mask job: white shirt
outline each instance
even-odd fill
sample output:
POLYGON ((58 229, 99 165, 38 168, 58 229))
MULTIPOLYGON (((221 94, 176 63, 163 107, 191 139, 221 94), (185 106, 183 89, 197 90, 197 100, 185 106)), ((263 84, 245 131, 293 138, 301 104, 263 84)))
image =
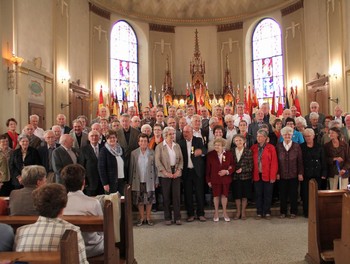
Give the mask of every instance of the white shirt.
POLYGON ((286 151, 290 151, 289 150, 291 147, 293 142, 292 141, 288 144, 287 145, 285 141, 283 141, 283 145, 286 150, 286 151))
POLYGON ((231 130, 227 128, 226 132, 226 136, 227 142, 230 142, 231 144, 233 136, 237 134, 237 132, 235 128, 234 128, 231 130))
POLYGON ((44 139, 44 130, 42 128, 38 127, 34 130, 34 135, 38 137, 42 140, 44 139))
POLYGON ((242 119, 240 115, 236 114, 233 116, 234 122, 234 126, 238 127, 239 125, 239 121, 240 123, 241 119, 245 120, 247 122, 247 126, 249 126, 250 123, 251 125, 251 119, 249 115, 245 114, 243 114, 242 119))
POLYGON ((244 149, 243 147, 242 150, 238 150, 237 146, 235 149, 236 159, 237 157, 237 162, 239 162, 243 153, 244 149))
POLYGON ((145 175, 145 174, 147 170, 148 158, 148 154, 149 150, 147 149, 144 154, 140 150, 140 154, 138 158, 138 163, 140 174, 140 182, 142 183, 146 182, 145 175))
POLYGON ((187 139, 186 141, 187 148, 188 160, 188 168, 192 169, 194 167, 193 163, 191 159, 191 154, 195 153, 194 152, 194 147, 192 147, 192 140, 188 141, 187 139))
MULTIPOLYGON (((64 215, 88 215, 103 216, 103 212, 100 204, 98 200, 94 198, 87 196, 80 190, 75 192, 68 192, 68 198, 67 205, 63 212, 64 215)), ((82 234, 85 244, 86 251, 88 258, 91 254, 95 254, 99 252, 103 253, 104 249, 104 239, 103 232, 82 232, 82 234)))
POLYGON ((167 148, 168 153, 169 157, 170 164, 171 166, 175 166, 176 162, 176 154, 174 148, 175 144, 173 141, 171 147, 170 148, 168 144, 167 144, 165 140, 163 142, 163 146, 165 145, 167 148))

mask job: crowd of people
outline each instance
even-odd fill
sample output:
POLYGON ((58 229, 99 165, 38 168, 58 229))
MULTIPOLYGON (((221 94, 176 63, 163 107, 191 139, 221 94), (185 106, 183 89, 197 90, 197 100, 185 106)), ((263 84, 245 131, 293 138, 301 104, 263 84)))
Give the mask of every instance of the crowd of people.
MULTIPOLYGON (((40 214, 39 206, 33 201, 32 192, 48 184, 64 184, 68 193, 69 214, 77 213, 79 201, 89 201, 93 207, 91 214, 101 214, 90 197, 107 193, 122 192, 126 183, 131 184, 133 193, 133 201, 140 215, 136 226, 153 225, 151 215, 162 202, 165 225, 182 225, 182 218, 180 210, 182 192, 187 215, 186 222, 197 220, 205 222, 205 197, 209 194, 213 197, 214 211, 213 221, 218 223, 220 202, 224 221, 232 221, 226 211, 230 192, 237 208, 233 220, 245 220, 248 201, 253 200, 256 206, 256 219, 271 219, 271 206, 273 199, 280 199, 280 218, 295 218, 298 214, 298 199, 302 200, 304 217, 308 217, 308 180, 316 179, 320 189, 347 189, 350 164, 349 149, 350 127, 350 115, 344 115, 339 104, 334 109, 334 115, 322 115, 317 102, 311 102, 309 114, 304 117, 298 115, 296 107, 284 110, 281 117, 272 116, 268 103, 263 103, 253 116, 244 113, 244 104, 239 102, 234 106, 215 106, 211 114, 204 106, 196 113, 194 105, 187 105, 185 110, 170 106, 166 118, 163 112, 163 106, 143 107, 141 120, 133 106, 119 118, 108 115, 108 110, 103 106, 99 111, 99 116, 88 124, 88 117, 78 116, 69 128, 64 114, 57 115, 56 124, 46 131, 38 127, 39 119, 38 115, 31 115, 28 122, 19 133, 16 120, 10 117, 6 122, 8 131, 0 136, 0 196, 10 196, 10 215, 25 215, 40 214)), ((100 251, 101 237, 83 236, 85 243, 96 241, 95 246, 89 245, 92 249, 87 251, 88 257, 100 251)))

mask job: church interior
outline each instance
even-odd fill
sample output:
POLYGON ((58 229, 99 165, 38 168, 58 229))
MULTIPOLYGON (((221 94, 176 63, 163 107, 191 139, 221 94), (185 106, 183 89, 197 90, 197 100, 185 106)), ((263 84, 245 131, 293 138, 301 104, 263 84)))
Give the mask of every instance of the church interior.
MULTIPOLYGON (((119 21, 124 21, 133 29, 137 40, 136 64, 137 68, 137 78, 129 92, 129 104, 136 100, 140 106, 148 106, 150 93, 158 103, 170 102, 181 107, 186 103, 186 91, 194 87, 199 101, 208 91, 211 104, 233 102, 244 98, 249 87, 254 91, 253 55, 252 43, 254 30, 260 21, 269 17, 279 25, 281 36, 282 70, 276 95, 276 103, 279 95, 286 94, 290 98, 291 88, 297 89, 302 115, 307 114, 310 101, 319 101, 320 112, 332 113, 335 105, 340 104, 345 112, 349 111, 349 36, 350 17, 346 16, 349 6, 348 1, 340 0, 292 0, 234 1, 224 0, 209 2, 205 0, 191 1, 181 0, 170 3, 166 1, 149 1, 65 0, 52 1, 40 0, 31 1, 3 0, 0 2, 1 18, 2 68, 0 72, 0 79, 2 90, 1 104, 6 111, 1 111, 1 130, 6 131, 5 120, 13 116, 22 128, 28 121, 28 116, 34 113, 40 116, 40 127, 49 128, 59 113, 65 114, 70 123, 78 114, 85 114, 90 120, 96 117, 100 90, 102 90, 105 104, 114 92, 122 102, 122 90, 113 80, 113 40, 111 36, 113 26, 119 21), (191 73, 191 64, 197 57, 206 66, 201 76, 191 73)), ((259 95, 259 102, 266 100, 271 101, 271 97, 264 99, 259 95)))

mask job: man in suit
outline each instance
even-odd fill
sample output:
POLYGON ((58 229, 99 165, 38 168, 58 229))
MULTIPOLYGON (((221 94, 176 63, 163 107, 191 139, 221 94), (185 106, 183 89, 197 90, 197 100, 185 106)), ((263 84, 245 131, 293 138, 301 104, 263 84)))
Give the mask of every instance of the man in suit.
POLYGON ((209 129, 205 129, 201 128, 201 116, 197 114, 194 114, 191 119, 191 125, 193 129, 193 136, 198 137, 196 138, 201 138, 203 143, 206 148, 208 143, 209 129))
POLYGON ((74 140, 73 139, 69 134, 65 134, 61 136, 60 141, 61 146, 57 148, 53 151, 52 158, 52 165, 55 175, 56 179, 56 183, 62 183, 62 181, 60 175, 62 169, 67 165, 72 164, 76 164, 78 160, 78 155, 77 151, 73 148, 72 148, 74 140))
POLYGON ((79 149, 82 147, 86 146, 88 143, 88 134, 84 132, 83 133, 83 129, 82 122, 79 120, 77 119, 73 121, 73 130, 69 133, 72 137, 74 141, 73 146, 75 149, 79 149))
POLYGON ((69 134, 71 130, 71 128, 66 125, 66 116, 63 114, 58 114, 56 118, 57 125, 60 126, 61 130, 61 134, 69 134))
POLYGON ((124 162, 125 180, 127 183, 129 178, 128 176, 130 156, 131 152, 139 147, 138 144, 138 136, 140 133, 139 131, 135 129, 130 126, 130 116, 127 114, 123 114, 120 119, 120 121, 122 128, 117 131, 117 138, 118 142, 123 149, 124 162))
POLYGON ((191 126, 188 125, 184 127, 183 132, 184 139, 179 142, 181 149, 183 157, 184 164, 183 165, 183 171, 182 175, 184 187, 185 201, 186 208, 188 216, 187 222, 191 222, 194 220, 193 191, 195 191, 197 208, 196 207, 196 212, 198 219, 202 222, 206 221, 206 218, 204 216, 204 170, 205 164, 202 155, 206 154, 205 153, 205 149, 203 144, 202 139, 193 136, 193 130, 191 126))
POLYGON ((146 108, 145 106, 142 112, 143 116, 143 119, 141 121, 141 126, 145 125, 143 124, 149 124, 152 128, 155 122, 155 119, 151 118, 150 113, 150 109, 147 105, 146 108))
POLYGON ((340 105, 336 105, 334 109, 334 115, 333 119, 337 121, 341 124, 343 125, 341 126, 345 126, 345 118, 346 117, 342 116, 343 111, 341 106, 340 105))
POLYGON ((48 130, 44 132, 44 138, 45 142, 44 145, 39 147, 38 150, 42 165, 45 167, 47 175, 47 182, 50 183, 55 182, 55 178, 53 169, 52 164, 52 154, 55 148, 59 147, 59 144, 55 142, 55 135, 53 131, 52 130, 48 130))
POLYGON ((248 134, 252 135, 253 139, 253 142, 256 142, 257 135, 257 131, 260 129, 263 124, 265 124, 268 126, 268 130, 269 130, 268 134, 273 133, 272 127, 270 123, 266 122, 264 118, 264 113, 260 108, 255 114, 255 121, 250 124, 248 128, 248 134))
POLYGON ((319 115, 318 122, 318 123, 322 125, 323 124, 324 124, 325 115, 321 113, 319 113, 319 104, 316 102, 314 101, 310 103, 310 112, 309 114, 305 116, 306 122, 307 120, 307 125, 310 126, 311 126, 310 113, 311 113, 313 112, 318 114, 319 115))
POLYGON ((34 135, 34 129, 33 125, 29 124, 25 126, 22 132, 28 137, 29 141, 29 146, 30 146, 37 149, 41 144, 42 142, 40 138, 34 135))
POLYGON ((209 113, 208 109, 204 106, 202 106, 200 112, 201 110, 201 128, 203 129, 207 129, 208 131, 209 127, 209 122, 210 116, 209 118, 209 113))
POLYGON ((85 189, 84 191, 86 195, 91 196, 96 196, 102 194, 104 194, 104 190, 101 182, 98 170, 98 157, 101 146, 98 142, 101 134, 94 130, 89 132, 88 137, 90 144, 85 146, 80 149, 79 162, 86 170, 85 189))

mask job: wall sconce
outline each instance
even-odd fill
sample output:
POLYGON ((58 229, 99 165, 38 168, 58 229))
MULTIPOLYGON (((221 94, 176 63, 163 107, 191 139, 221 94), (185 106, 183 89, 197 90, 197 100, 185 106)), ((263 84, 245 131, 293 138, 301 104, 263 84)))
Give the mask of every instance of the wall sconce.
POLYGON ((329 72, 329 76, 335 78, 336 80, 341 73, 341 68, 338 64, 334 64, 330 69, 329 72))
POLYGON ((328 97, 328 100, 337 104, 339 103, 339 98, 334 98, 328 97))
POLYGON ((8 66, 8 90, 16 90, 16 95, 18 91, 17 89, 18 73, 17 68, 24 60, 23 58, 15 56, 16 55, 12 54, 12 57, 8 59, 8 62, 14 65, 15 66, 14 69, 10 69, 10 66, 8 66))
POLYGON ((69 82, 70 80, 70 76, 68 72, 67 71, 63 71, 61 74, 61 83, 63 84, 65 82, 69 82))

